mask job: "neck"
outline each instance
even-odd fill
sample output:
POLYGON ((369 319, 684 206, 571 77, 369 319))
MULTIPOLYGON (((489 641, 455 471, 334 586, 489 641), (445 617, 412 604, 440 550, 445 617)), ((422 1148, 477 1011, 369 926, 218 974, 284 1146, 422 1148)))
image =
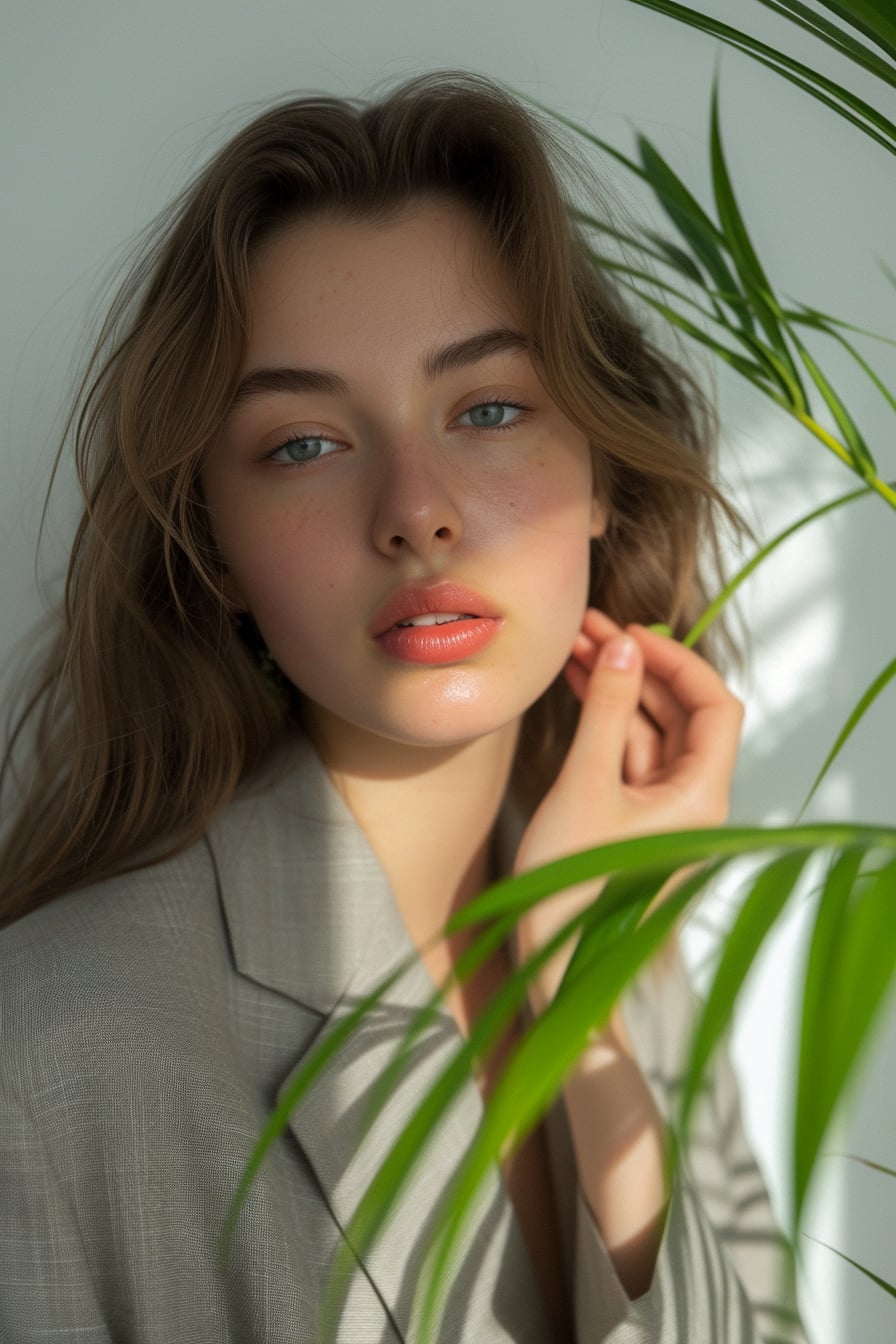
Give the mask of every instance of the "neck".
POLYGON ((477 741, 447 748, 426 748, 338 731, 336 726, 318 719, 308 726, 315 745, 335 785, 365 833, 386 874, 412 940, 419 947, 434 936, 455 911, 481 891, 491 879, 491 837, 510 777, 519 726, 515 722, 477 741))

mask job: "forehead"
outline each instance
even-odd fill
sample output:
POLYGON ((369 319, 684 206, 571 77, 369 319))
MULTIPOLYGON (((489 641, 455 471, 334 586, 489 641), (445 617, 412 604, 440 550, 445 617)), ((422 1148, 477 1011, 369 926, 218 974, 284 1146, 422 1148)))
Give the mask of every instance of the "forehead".
POLYGON ((461 203, 436 197, 417 199, 384 221, 370 223, 327 213, 285 225, 263 244, 253 260, 250 293, 250 338, 253 344, 271 337, 312 333, 324 340, 330 331, 380 326, 382 332, 432 330, 433 323, 451 326, 486 316, 509 319, 517 306, 508 280, 498 262, 494 245, 472 211, 461 203))

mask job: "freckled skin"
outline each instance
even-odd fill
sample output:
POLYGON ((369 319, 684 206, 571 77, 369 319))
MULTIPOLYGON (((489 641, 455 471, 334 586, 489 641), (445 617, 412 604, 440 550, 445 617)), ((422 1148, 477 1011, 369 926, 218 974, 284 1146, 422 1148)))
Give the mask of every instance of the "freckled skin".
POLYGON ((477 222, 460 206, 422 200, 385 225, 314 219, 289 227, 267 242, 254 262, 250 336, 244 370, 290 366, 335 371, 349 383, 348 395, 266 392, 231 415, 203 467, 202 486, 235 596, 253 615, 276 661, 310 701, 311 713, 333 733, 428 747, 450 747, 514 726, 565 665, 582 620, 587 595, 590 537, 602 531, 605 513, 592 499, 592 472, 587 440, 550 399, 525 353, 499 353, 428 383, 421 369, 423 352, 494 326, 519 327, 496 266, 483 267, 477 222), (408 665, 386 657, 371 637, 372 618, 397 587, 452 580, 479 592, 499 609, 504 625, 487 649, 456 663, 436 666, 408 665), (303 434, 326 440, 327 453, 300 467, 269 459, 288 437, 303 434), (505 408, 506 432, 484 427, 469 410, 496 396, 532 407, 528 414, 505 408), (328 292, 319 290, 323 274, 339 277, 328 292))

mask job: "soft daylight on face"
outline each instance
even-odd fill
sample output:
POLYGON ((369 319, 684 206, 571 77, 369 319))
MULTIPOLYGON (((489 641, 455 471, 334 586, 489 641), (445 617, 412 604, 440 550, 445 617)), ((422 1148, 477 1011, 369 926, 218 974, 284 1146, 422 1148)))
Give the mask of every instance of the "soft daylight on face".
POLYGON ((495 268, 482 261, 478 225, 460 204, 426 198, 382 225, 316 218, 285 228, 262 248, 254 264, 250 336, 244 370, 323 369, 345 380, 345 391, 308 390, 286 384, 256 390, 236 404, 202 470, 202 486, 236 599, 251 613, 277 663, 308 700, 310 717, 329 740, 386 739, 420 747, 460 745, 516 723, 566 663, 587 602, 590 539, 603 525, 602 511, 592 500, 592 473, 587 440, 549 398, 525 349, 499 351, 429 380, 423 367, 426 354, 496 327, 520 330, 495 268), (432 604, 448 615, 477 618, 432 628, 432 604))

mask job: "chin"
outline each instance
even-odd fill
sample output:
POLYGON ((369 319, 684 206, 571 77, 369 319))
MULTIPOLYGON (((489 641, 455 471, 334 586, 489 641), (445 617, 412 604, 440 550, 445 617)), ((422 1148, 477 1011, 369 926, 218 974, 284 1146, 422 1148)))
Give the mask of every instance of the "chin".
POLYGON ((502 669, 461 667, 433 669, 434 675, 418 674, 387 686, 351 683, 306 686, 302 692, 311 717, 333 748, 353 746, 375 751, 378 743, 411 748, 443 750, 463 747, 517 727, 526 711, 540 698, 556 678, 558 669, 546 665, 531 667, 502 669))
POLYGON ((501 714, 445 714, 428 718, 415 716, 391 717, 356 726, 359 731, 394 743, 422 749, 459 748, 496 734, 519 722, 520 715, 509 715, 506 711, 501 714))
POLYGON ((525 712, 538 697, 540 691, 530 697, 471 697, 456 697, 446 703, 440 696, 440 702, 392 705, 384 712, 360 713, 357 703, 342 710, 334 706, 316 706, 312 713, 334 745, 337 738, 344 745, 366 743, 366 750, 376 750, 376 743, 422 750, 448 750, 459 749, 506 732, 516 732, 525 712))

